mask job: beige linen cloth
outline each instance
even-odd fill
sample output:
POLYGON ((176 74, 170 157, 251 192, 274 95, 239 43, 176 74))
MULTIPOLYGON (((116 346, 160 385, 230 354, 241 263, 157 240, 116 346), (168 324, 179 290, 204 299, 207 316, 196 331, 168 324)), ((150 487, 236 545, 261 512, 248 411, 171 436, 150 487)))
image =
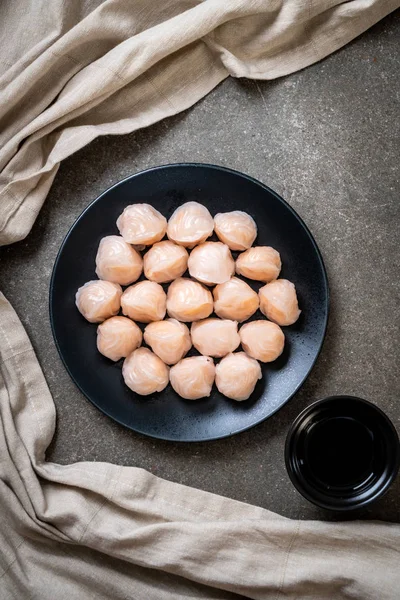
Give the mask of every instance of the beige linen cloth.
MULTIPOLYGON (((400 526, 382 523, 361 522, 342 524, 290 520, 263 509, 164 481, 142 470, 102 463, 81 463, 65 466, 45 462, 45 453, 54 433, 55 407, 28 338, 10 304, 0 294, 0 599, 139 599, 154 600, 254 598, 393 600, 400 598, 400 526)), ((29 232, 55 176, 61 160, 100 135, 128 133, 189 107, 229 75, 265 79, 285 75, 319 60, 345 44, 400 5, 398 0, 164 0, 1 0, 0 5, 0 241, 3 245, 24 238, 29 232)))

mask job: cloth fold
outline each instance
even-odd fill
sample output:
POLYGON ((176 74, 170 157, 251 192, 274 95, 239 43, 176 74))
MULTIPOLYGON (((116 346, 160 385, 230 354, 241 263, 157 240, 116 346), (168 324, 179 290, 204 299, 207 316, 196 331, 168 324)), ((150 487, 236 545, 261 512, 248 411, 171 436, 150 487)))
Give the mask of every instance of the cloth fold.
MULTIPOLYGON (((292 521, 269 511, 159 479, 141 469, 101 463, 80 463, 61 466, 44 460, 55 429, 55 405, 24 329, 4 296, 0 298, 0 599, 28 598, 55 599, 95 598, 167 600, 198 598, 233 600, 241 597, 270 600, 280 598, 390 600, 397 598, 400 581, 398 569, 400 526, 382 523, 333 523, 292 521)), ((0 244, 9 244, 27 236, 51 186, 61 160, 100 135, 128 133, 191 106, 228 76, 270 79, 299 70, 333 52, 400 5, 398 0, 229 0, 166 0, 160 4, 141 0, 27 0, 14 0, 0 5, 0 211, 0 244)))

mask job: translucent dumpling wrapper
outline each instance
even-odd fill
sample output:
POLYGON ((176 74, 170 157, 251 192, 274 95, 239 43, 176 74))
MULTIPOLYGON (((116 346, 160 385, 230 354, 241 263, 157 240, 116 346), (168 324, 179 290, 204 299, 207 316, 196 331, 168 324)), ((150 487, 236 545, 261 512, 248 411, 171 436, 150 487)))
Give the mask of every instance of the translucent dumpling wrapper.
POLYGON ((170 381, 173 388, 178 395, 185 399, 194 400, 210 396, 215 377, 215 367, 212 358, 203 356, 196 356, 194 357, 184 358, 170 369, 170 381))
POLYGON ((192 345, 191 339, 188 327, 175 319, 168 319, 151 323, 146 326, 144 333, 144 339, 147 345, 149 345, 155 354, 161 358, 163 362, 169 365, 175 364, 185 356, 190 349, 192 345))
POLYGON ((161 285, 157 283, 149 281, 142 281, 127 288, 122 295, 121 299, 122 313, 137 322, 148 323, 154 321, 158 321, 163 319, 166 313, 166 295, 161 285))
POLYGON ((96 274, 101 279, 117 283, 124 286, 129 285, 136 281, 141 275, 143 268, 143 261, 140 254, 120 236, 112 235, 103 238, 100 242, 96 258, 96 274))
POLYGON ((120 316, 116 316, 108 319, 98 326, 97 333, 97 347, 99 352, 111 360, 116 361, 126 357, 139 347, 142 342, 142 333, 139 327, 131 320, 125 317, 120 316))
POLYGON ((235 263, 231 253, 227 245, 220 242, 206 242, 193 249, 189 257, 188 264, 189 274, 202 283, 209 285, 213 285, 223 283, 230 280, 235 270, 235 263))
POLYGON ((192 248, 196 245, 204 241, 213 233, 214 225, 214 220, 206 207, 196 202, 192 201, 182 205, 173 213, 168 222, 167 235, 169 239, 179 244, 188 248, 192 248))
POLYGON ((279 254, 274 248, 266 246, 260 246, 251 248, 239 255, 236 261, 236 272, 241 275, 250 279, 265 282, 269 282, 278 278, 281 268, 281 259, 279 254))
POLYGON ((134 204, 126 207, 117 220, 117 226, 120 233, 126 242, 139 246, 143 245, 147 246, 159 241, 163 238, 166 232, 167 224, 166 218, 158 211, 148 204, 134 204))
POLYGON ((284 335, 280 327, 275 323, 265 320, 253 321, 242 326, 239 332, 242 346, 246 353, 253 358, 263 362, 271 362, 277 359, 283 352, 285 341, 284 335))
POLYGON ((122 369, 122 373, 125 384, 133 391, 140 395, 149 395, 156 392, 160 392, 167 386, 169 379, 169 369, 161 359, 148 349, 141 347, 136 350, 125 359, 122 369))
POLYGON ((89 322, 98 323, 115 315, 120 311, 122 290, 120 285, 111 282, 100 280, 94 280, 86 283, 77 290, 76 297, 76 306, 81 313, 89 322))
POLYGON ((247 320, 255 313, 259 306, 259 301, 258 294, 245 282, 238 278, 234 277, 226 282, 218 285, 213 289, 214 303, 214 312, 221 318, 234 320, 240 322, 247 320))
POLYGON ((285 279, 279 279, 264 286, 259 290, 260 310, 267 318, 281 326, 286 326, 291 325, 296 322, 299 317, 301 312, 298 305, 298 301, 295 287, 293 283, 285 279))
POLYGON ((210 291, 201 284, 188 278, 179 278, 172 282, 168 288, 167 299, 167 309, 169 316, 183 322, 191 322, 206 318, 213 312, 213 299, 210 291))
POLYGON ((233 212, 221 213, 216 214, 214 218, 214 230, 220 240, 227 245, 231 250, 242 251, 251 247, 257 235, 257 227, 253 217, 242 211, 231 211, 233 212))
POLYGON ((240 344, 240 337, 238 333, 236 321, 219 319, 213 318, 209 318, 192 324, 191 329, 191 336, 193 345, 201 354, 218 358, 222 357, 229 353, 234 351, 240 344))
POLYGON ((144 256, 144 272, 147 279, 160 283, 168 283, 182 276, 187 269, 188 257, 188 251, 182 246, 178 245, 173 242, 166 240, 155 244, 144 256))
POLYGON ((262 372, 259 363, 254 359, 248 356, 243 352, 229 354, 222 359, 216 367, 216 374, 215 383, 220 393, 229 398, 238 401, 247 400, 253 392, 258 380, 262 378, 262 372))

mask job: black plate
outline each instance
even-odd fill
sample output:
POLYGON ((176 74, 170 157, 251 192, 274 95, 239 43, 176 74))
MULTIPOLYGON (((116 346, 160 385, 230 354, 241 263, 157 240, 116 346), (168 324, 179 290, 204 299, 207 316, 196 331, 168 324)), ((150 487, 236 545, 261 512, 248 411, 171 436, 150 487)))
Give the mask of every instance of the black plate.
MULTIPOLYGON (((88 206, 69 231, 62 245, 54 266, 50 287, 50 317, 53 333, 59 353, 72 379, 92 403, 113 419, 138 432, 158 438, 177 441, 197 441, 217 439, 248 429, 270 416, 285 404, 300 387, 309 373, 320 351, 327 325, 329 298, 327 278, 321 255, 306 225, 287 203, 268 187, 241 173, 217 166, 197 164, 179 164, 154 168, 132 176, 109 189, 88 206), (252 215, 258 226, 257 245, 272 245, 280 252, 283 264, 282 275, 296 284, 302 314, 296 325, 284 328, 286 343, 283 355, 273 363, 262 366, 263 376, 249 401, 238 403, 225 398, 214 388, 210 398, 198 401, 184 401, 169 386, 161 393, 146 397, 137 396, 124 385, 121 372, 121 363, 113 364, 96 350, 96 326, 87 322, 76 309, 74 299, 76 290, 87 281, 95 278, 95 258, 100 238, 118 233, 115 222, 125 206, 137 202, 150 203, 168 218, 179 205, 190 200, 195 200, 207 206, 212 214, 240 209, 252 215)), ((252 283, 255 290, 262 284, 252 283)), ((262 316, 257 312, 253 319, 262 316)))

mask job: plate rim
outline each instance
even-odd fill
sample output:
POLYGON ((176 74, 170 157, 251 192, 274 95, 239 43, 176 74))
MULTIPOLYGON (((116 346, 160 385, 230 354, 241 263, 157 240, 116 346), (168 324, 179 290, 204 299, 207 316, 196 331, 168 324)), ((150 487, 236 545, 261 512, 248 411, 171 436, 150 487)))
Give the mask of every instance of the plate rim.
POLYGON ((151 438, 176 443, 205 443, 231 437, 242 433, 259 425, 270 418, 285 406, 302 387, 312 371, 321 352, 325 340, 330 314, 330 292, 327 272, 323 258, 318 246, 309 228, 302 218, 287 201, 271 188, 259 180, 240 171, 227 167, 210 163, 186 162, 179 162, 155 166, 134 173, 115 183, 105 190, 90 202, 72 223, 64 237, 55 259, 50 280, 48 302, 50 325, 53 338, 57 351, 66 370, 73 382, 84 396, 95 408, 122 426, 140 435, 151 438), (65 360, 60 348, 54 326, 52 297, 54 288, 54 281, 59 261, 65 246, 75 226, 78 222, 93 205, 112 190, 130 180, 134 180, 136 177, 156 171, 171 169, 176 167, 207 168, 239 176, 259 186, 271 194, 288 209, 301 224, 310 240, 318 259, 321 268, 326 297, 326 313, 323 325, 323 333, 315 357, 306 373, 293 391, 283 403, 266 416, 252 424, 225 434, 205 438, 201 440, 187 439, 177 439, 159 434, 153 434, 141 431, 115 417, 94 402, 84 390, 72 374, 65 360))

